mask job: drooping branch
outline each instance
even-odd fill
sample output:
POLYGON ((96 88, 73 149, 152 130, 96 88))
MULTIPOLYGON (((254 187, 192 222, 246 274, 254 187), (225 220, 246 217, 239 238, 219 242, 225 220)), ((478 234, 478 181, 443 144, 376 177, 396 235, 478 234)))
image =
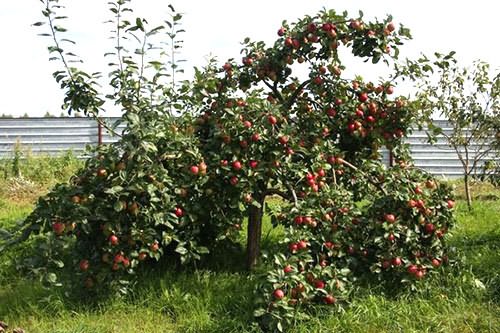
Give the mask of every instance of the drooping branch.
POLYGON ((277 195, 283 198, 284 199, 291 201, 294 200, 293 195, 292 196, 289 194, 278 189, 273 188, 269 188, 265 190, 264 194, 265 196, 272 195, 277 195))

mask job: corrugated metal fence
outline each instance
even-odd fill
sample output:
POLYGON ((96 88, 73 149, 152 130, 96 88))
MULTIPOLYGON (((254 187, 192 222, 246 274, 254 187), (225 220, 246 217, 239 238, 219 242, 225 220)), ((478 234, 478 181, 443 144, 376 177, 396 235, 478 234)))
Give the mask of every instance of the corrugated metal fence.
MULTIPOLYGON (((14 146, 18 141, 24 149, 28 149, 34 154, 54 154, 69 150, 80 156, 83 152, 87 144, 97 145, 99 141, 99 127, 96 121, 88 118, 0 118, 0 158, 10 158, 13 154, 14 146)), ((416 166, 425 169, 434 174, 452 177, 461 175, 463 171, 461 164, 454 150, 447 145, 444 137, 440 137, 435 145, 429 145, 426 141, 427 137, 424 131, 415 131, 408 139, 414 160, 416 166)), ((106 130, 102 129, 101 134, 102 143, 109 143, 114 141, 118 138, 110 136, 106 130)), ((451 130, 446 121, 436 121, 437 125, 441 127, 447 132, 451 130)), ((111 122, 118 120, 118 118, 107 118, 111 122)), ((385 158, 388 152, 384 152, 385 158)))

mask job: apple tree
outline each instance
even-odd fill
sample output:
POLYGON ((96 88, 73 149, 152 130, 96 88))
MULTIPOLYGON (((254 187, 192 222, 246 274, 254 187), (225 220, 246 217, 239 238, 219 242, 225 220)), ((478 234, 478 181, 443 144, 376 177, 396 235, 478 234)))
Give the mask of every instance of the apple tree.
MULTIPOLYGON (((116 64, 111 63, 110 84, 114 93, 101 96, 97 84, 98 74, 90 75, 71 67, 64 61, 65 69, 54 74, 66 93, 66 104, 73 110, 98 116, 107 98, 121 107, 126 127, 117 143, 98 148, 70 183, 59 185, 41 199, 22 227, 23 239, 32 232, 45 237, 38 237, 43 271, 69 264, 78 272, 77 279, 90 290, 101 290, 113 283, 126 284, 140 265, 172 255, 184 262, 195 260, 237 235, 247 216, 247 267, 252 270, 259 263, 262 220, 268 195, 282 198, 279 209, 267 210, 273 224, 285 227, 280 253, 274 253, 259 289, 260 299, 256 314, 265 326, 281 330, 295 318, 305 317, 311 305, 334 306, 345 302, 353 279, 358 276, 375 276, 400 283, 415 283, 447 261, 445 238, 453 224, 451 210, 454 205, 449 189, 430 175, 412 167, 402 140, 420 119, 413 103, 395 95, 395 81, 365 82, 361 76, 347 78, 339 49, 350 50, 353 56, 374 63, 391 61, 398 53, 398 48, 410 35, 406 28, 396 26, 389 17, 381 21, 365 22, 362 16, 351 18, 327 9, 292 23, 284 21, 272 46, 245 38, 242 60, 231 59, 221 65, 212 60, 203 70, 197 69, 191 82, 169 83, 177 68, 171 57, 166 63, 148 58, 148 46, 165 28, 175 51, 180 15, 174 13, 168 27, 150 27, 144 19, 131 20, 127 1, 119 0, 109 5, 113 14, 116 64), (393 150, 398 163, 390 169, 382 162, 380 151, 384 146, 393 150), (126 51, 124 35, 138 39, 142 46, 134 56, 126 51)), ((60 4, 54 0, 45 0, 45 11, 54 41, 65 30, 54 23, 60 4)), ((64 60, 68 55, 57 42, 49 50, 64 60)), ((55 277, 49 272, 47 280, 54 283, 55 277)))
POLYGON ((200 111, 197 130, 211 177, 226 183, 222 192, 216 194, 216 199, 237 197, 248 206, 247 263, 249 268, 256 265, 259 252, 263 209, 266 196, 277 195, 284 199, 281 211, 270 213, 275 224, 287 225, 283 252, 274 258, 279 270, 270 272, 266 291, 268 306, 257 311, 267 322, 279 325, 287 318, 295 318, 300 307, 312 303, 333 304, 342 297, 353 273, 373 272, 384 278, 410 282, 422 279, 428 271, 446 261, 443 237, 452 225, 450 210, 454 204, 447 187, 440 184, 429 175, 413 168, 404 161, 408 157, 401 140, 420 119, 412 103, 401 97, 393 97, 395 88, 391 82, 364 82, 360 76, 352 79, 344 77, 339 48, 351 48, 353 55, 376 63, 383 58, 387 62, 397 54, 397 47, 410 33, 402 26, 398 31, 389 18, 382 22, 363 22, 361 17, 352 19, 331 11, 323 11, 314 17, 309 16, 293 24, 284 23, 278 31, 278 39, 271 47, 245 39, 242 61, 229 60, 220 68, 210 66, 195 78, 193 91, 204 104, 200 111), (384 146, 395 151, 399 164, 388 170, 380 160, 380 149, 384 146), (307 71, 306 77, 299 76, 301 65, 307 71))
POLYGON ((471 209, 470 181, 473 176, 481 172, 486 173, 492 168, 492 181, 498 171, 494 166, 498 163, 500 128, 500 74, 491 72, 489 64, 478 60, 468 67, 460 67, 455 56, 455 51, 445 55, 436 53, 434 61, 425 57, 415 61, 408 61, 406 65, 399 68, 398 72, 405 76, 409 70, 413 73, 412 77, 419 89, 416 99, 420 100, 421 107, 431 112, 435 112, 447 120, 452 131, 446 131, 429 124, 429 128, 433 129, 430 137, 433 141, 436 135, 441 135, 455 152, 462 167, 467 206, 471 209))

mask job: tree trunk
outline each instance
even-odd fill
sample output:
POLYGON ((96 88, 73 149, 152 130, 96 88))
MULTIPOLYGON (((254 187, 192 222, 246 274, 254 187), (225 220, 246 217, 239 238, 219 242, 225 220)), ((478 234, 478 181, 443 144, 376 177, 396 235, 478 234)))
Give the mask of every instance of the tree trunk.
POLYGON ((254 195, 254 199, 260 204, 260 208, 256 206, 252 205, 248 208, 248 218, 247 241, 247 266, 248 270, 252 270, 257 264, 260 253, 261 234, 262 228, 263 207, 264 203, 264 196, 260 195, 258 196, 254 195))
POLYGON ((464 176, 464 183, 466 200, 469 212, 471 209, 471 202, 472 202, 470 190, 469 181, 469 175, 467 171, 464 176))

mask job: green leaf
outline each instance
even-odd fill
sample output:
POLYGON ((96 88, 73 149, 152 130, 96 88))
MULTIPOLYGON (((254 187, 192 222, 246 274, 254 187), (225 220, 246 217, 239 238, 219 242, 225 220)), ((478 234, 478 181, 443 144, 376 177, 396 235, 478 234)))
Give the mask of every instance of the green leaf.
POLYGON ((185 248, 181 246, 178 246, 175 250, 175 252, 180 253, 178 254, 184 255, 188 253, 188 250, 185 248))
POLYGON ((52 284, 56 283, 57 279, 57 275, 54 273, 48 273, 46 276, 46 281, 50 283, 51 284, 52 284))

